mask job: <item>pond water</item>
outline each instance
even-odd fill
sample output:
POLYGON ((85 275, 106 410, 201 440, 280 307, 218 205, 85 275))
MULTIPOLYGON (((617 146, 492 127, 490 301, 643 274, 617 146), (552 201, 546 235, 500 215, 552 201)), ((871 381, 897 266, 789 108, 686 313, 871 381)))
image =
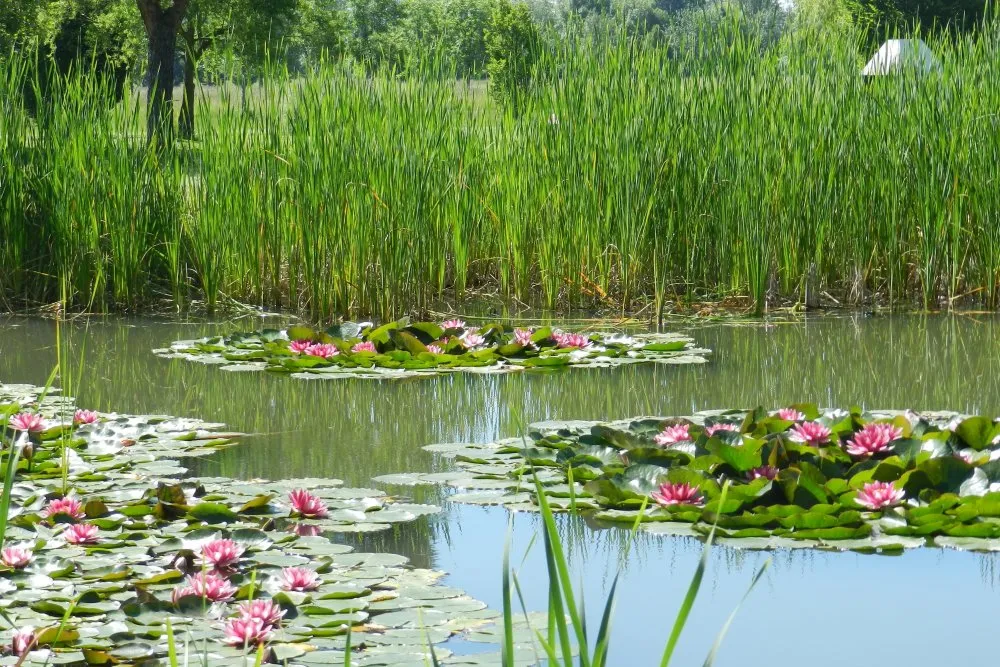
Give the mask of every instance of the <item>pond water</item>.
MULTIPOLYGON (((149 351, 178 339, 261 328, 261 320, 230 322, 171 322, 131 319, 81 319, 64 326, 61 333, 71 346, 74 375, 70 390, 84 407, 135 413, 163 413, 204 418, 252 434, 243 444, 196 462, 196 474, 273 478, 328 475, 362 487, 378 474, 446 469, 448 464, 419 449, 430 442, 485 441, 517 434, 525 423, 542 419, 614 419, 646 414, 688 414, 699 409, 774 406, 806 401, 842 407, 941 409, 1000 415, 1000 319, 983 316, 815 317, 791 323, 678 327, 714 351, 709 364, 677 367, 650 365, 541 374, 464 375, 397 381, 299 381, 271 374, 229 373, 200 364, 156 358, 149 351)), ((968 553, 922 549, 894 557, 800 551, 765 554, 716 547, 702 589, 676 653, 674 665, 700 664, 761 563, 770 555, 774 564, 738 614, 718 656, 717 665, 803 664, 832 667, 858 661, 916 665, 988 664, 989 636, 999 601, 1000 560, 968 553)), ((701 551, 698 541, 639 534, 619 584, 610 665, 656 665, 701 551)), ((417 564, 449 571, 448 582, 499 609, 501 564, 509 514, 502 509, 447 504, 444 514, 363 539, 363 547, 405 554, 417 564)), ((596 630, 605 593, 617 568, 628 533, 620 529, 593 530, 584 520, 560 520, 576 579, 585 592, 588 619, 596 630)), ((0 381, 44 384, 56 360, 56 326, 51 320, 0 318, 0 381)), ((523 556, 540 524, 536 515, 515 516, 512 556, 530 610, 543 610, 546 603, 544 557, 538 541, 523 556)), ((437 503, 444 490, 420 488, 392 490, 437 503)), ((454 650, 480 650, 455 642, 454 650)))

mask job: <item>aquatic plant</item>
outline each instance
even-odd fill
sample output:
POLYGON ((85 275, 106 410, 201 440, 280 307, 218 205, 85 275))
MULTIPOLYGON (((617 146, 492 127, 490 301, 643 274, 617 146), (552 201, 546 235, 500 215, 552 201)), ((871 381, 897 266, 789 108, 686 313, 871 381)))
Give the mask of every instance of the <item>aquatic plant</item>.
POLYGON ((872 510, 879 510, 896 505, 903 501, 906 493, 901 489, 897 489, 892 482, 875 482, 866 483, 859 492, 856 499, 857 503, 872 510))
POLYGON ((10 440, 26 437, 26 432, 0 432, 5 491, 2 501, 4 541, 0 553, 0 592, 4 599, 4 620, 23 631, 7 650, 18 655, 39 647, 50 649, 66 664, 83 664, 82 650, 93 658, 126 663, 161 661, 177 654, 177 640, 207 651, 225 665, 242 659, 246 641, 265 650, 270 659, 292 660, 303 655, 306 642, 315 660, 344 664, 343 634, 348 626, 358 639, 352 655, 362 662, 375 644, 398 661, 423 661, 430 650, 413 644, 412 627, 423 617, 421 637, 439 644, 455 632, 489 623, 496 615, 485 611, 485 605, 452 588, 434 588, 442 573, 408 567, 404 557, 386 553, 359 553, 322 535, 327 533, 377 531, 439 511, 435 506, 407 502, 374 489, 350 489, 338 480, 241 481, 187 476, 178 459, 207 454, 234 444, 236 435, 195 419, 101 414, 89 426, 73 423, 75 407, 70 399, 44 395, 40 388, 0 385, 0 421, 25 410, 44 415, 48 429, 37 434, 33 469, 24 466, 10 440), (287 496, 300 499, 307 514, 289 517, 289 505, 276 501, 287 496), (65 477, 70 494, 63 490, 61 465, 73 462, 65 477), (283 578, 298 590, 281 590, 283 578), (62 433, 70 453, 63 456, 62 433), (45 519, 50 507, 54 522, 45 519), (72 515, 78 523, 64 523, 72 515))
POLYGON ((690 424, 675 424, 665 427, 661 432, 654 436, 653 440, 658 446, 665 447, 675 445, 682 442, 688 442, 692 440, 689 430, 690 424))
POLYGON ((96 423, 99 419, 99 414, 95 411, 82 409, 78 409, 74 411, 73 422, 76 425, 84 425, 96 423))
POLYGON ((888 451, 892 442, 902 437, 903 429, 889 423, 868 423, 861 430, 854 434, 852 439, 848 440, 846 444, 846 451, 853 456, 867 457, 882 452, 888 451))
POLYGON ((675 483, 667 482, 659 485, 658 489, 651 492, 650 497, 662 506, 666 506, 683 504, 688 505, 699 506, 704 505, 704 498, 700 493, 698 487, 685 483, 675 483))
POLYGON ((14 430, 23 431, 31 433, 37 433, 45 430, 46 427, 44 419, 40 414, 27 412, 21 412, 10 417, 9 423, 9 427, 14 430))
POLYGON ((303 489, 295 489, 288 494, 289 503, 290 503, 293 515, 300 516, 306 518, 325 518, 329 512, 326 505, 322 500, 303 489))
POLYGON ((317 573, 311 569, 300 567, 289 567, 283 569, 279 576, 279 585, 282 590, 303 592, 313 590, 319 587, 319 579, 317 573))
MULTIPOLYGON (((794 421, 760 408, 750 411, 711 411, 686 417, 646 418, 616 422, 543 422, 530 426, 527 439, 509 438, 494 443, 433 445, 428 450, 456 459, 456 466, 469 470, 466 477, 449 477, 448 484, 464 490, 450 497, 455 502, 510 505, 522 508, 541 501, 522 480, 529 470, 541 480, 548 502, 558 509, 589 513, 597 522, 640 522, 642 529, 661 534, 704 534, 718 517, 718 537, 725 542, 749 548, 807 547, 890 552, 924 545, 983 550, 1000 549, 1000 526, 993 520, 1000 498, 1000 466, 993 462, 1000 449, 1000 419, 944 413, 821 409, 804 403, 793 408, 803 419, 794 421), (739 423, 739 432, 711 428, 718 423, 739 423), (721 502, 721 487, 730 483, 728 500, 721 502), (698 507, 686 502, 698 496, 698 507), (864 456, 855 455, 864 442, 864 456)), ((399 484, 433 483, 421 474, 380 475, 377 480, 399 484)))
POLYGON ((404 377, 464 370, 481 373, 529 370, 549 371, 566 367, 598 367, 645 362, 676 364, 703 362, 708 351, 696 348, 691 338, 672 334, 647 334, 625 337, 609 334, 571 334, 544 327, 531 331, 494 323, 472 328, 460 320, 445 321, 446 328, 431 322, 413 322, 406 319, 378 326, 352 323, 335 325, 323 331, 301 326, 173 343, 170 348, 154 350, 160 356, 217 364, 228 370, 263 370, 288 373, 301 378, 382 377, 404 377))

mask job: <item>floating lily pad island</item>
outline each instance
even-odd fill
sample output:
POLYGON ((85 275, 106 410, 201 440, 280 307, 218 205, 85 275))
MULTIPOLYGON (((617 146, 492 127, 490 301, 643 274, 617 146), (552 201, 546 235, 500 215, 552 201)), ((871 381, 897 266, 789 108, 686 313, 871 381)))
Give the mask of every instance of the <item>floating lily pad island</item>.
POLYGON ((396 378, 433 375, 450 372, 501 373, 525 370, 552 370, 569 367, 606 367, 632 363, 688 364, 705 362, 709 350, 697 348, 692 338, 677 334, 644 334, 570 333, 549 327, 517 328, 496 323, 473 327, 460 320, 412 323, 406 319, 377 326, 367 323, 344 323, 322 330, 301 326, 174 342, 169 348, 153 350, 159 356, 220 365, 224 370, 241 371, 265 370, 288 373, 302 379, 365 378, 396 378))
POLYGON ((598 522, 632 524, 638 520, 646 531, 665 534, 703 536, 717 521, 720 542, 748 548, 816 548, 890 552, 921 546, 1000 551, 1000 424, 992 418, 945 413, 819 409, 814 405, 797 405, 779 410, 713 411, 686 417, 646 417, 614 422, 543 422, 530 425, 526 438, 511 438, 487 444, 439 444, 425 448, 455 460, 459 470, 452 473, 385 475, 375 481, 399 484, 444 483, 461 490, 451 501, 505 505, 514 509, 533 509, 536 477, 553 507, 586 512, 598 522), (724 505, 720 502, 722 485, 730 484, 724 505))
MULTIPOLYGON (((265 661, 291 665, 344 664, 348 630, 354 665, 424 665, 429 657, 429 646, 471 628, 470 639, 496 640, 495 626, 485 627, 497 614, 459 590, 439 584, 440 572, 409 567, 404 556, 384 553, 360 553, 327 538, 336 532, 380 529, 436 511, 437 507, 404 502, 375 489, 352 489, 331 478, 272 481, 185 477, 179 458, 207 454, 236 443, 239 434, 222 432, 222 425, 169 417, 104 414, 74 408, 73 402, 29 385, 0 385, 0 472, 8 488, 0 508, 7 511, 0 552, 0 664, 165 664, 169 644, 168 621, 182 665, 185 654, 200 665, 252 665, 261 651, 265 661)), ((436 654, 443 664, 471 664, 440 646, 436 654)))

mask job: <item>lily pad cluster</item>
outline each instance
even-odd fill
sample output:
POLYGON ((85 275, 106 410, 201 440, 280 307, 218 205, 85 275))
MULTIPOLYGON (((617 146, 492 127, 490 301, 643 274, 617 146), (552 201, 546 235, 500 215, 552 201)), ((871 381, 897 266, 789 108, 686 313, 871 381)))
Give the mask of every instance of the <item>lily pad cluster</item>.
POLYGON ((544 422, 531 425, 527 438, 510 438, 490 444, 433 444, 426 449, 454 458, 460 470, 453 473, 383 476, 375 480, 400 484, 445 483, 463 490, 452 500, 532 509, 536 475, 553 506, 588 512, 599 521, 632 523, 638 519, 647 531, 688 535, 706 534, 717 521, 721 541, 749 548, 799 547, 891 551, 923 545, 1000 551, 1000 423, 992 418, 954 414, 828 409, 802 404, 775 411, 711 411, 687 417, 641 418, 616 422, 544 422), (723 484, 730 484, 724 505, 720 499, 723 484))
MULTIPOLYGON (((488 624, 496 615, 485 604, 438 582, 443 573, 408 567, 402 555, 356 552, 329 539, 336 532, 378 530, 437 511, 437 507, 398 501, 375 489, 348 489, 338 480, 235 481, 227 478, 186 478, 177 457, 205 454, 236 442, 237 435, 198 420, 106 414, 74 409, 72 401, 27 385, 0 385, 0 473, 16 466, 3 506, 7 511, 0 557, 0 664, 135 664, 164 659, 168 652, 168 620, 178 652, 197 657, 198 665, 254 664, 259 649, 266 660, 291 665, 344 664, 349 630, 353 665, 426 664, 430 643, 442 642, 456 633, 488 624)), ((446 664, 468 664, 441 647, 436 654, 446 664)))
POLYGON ((523 370, 553 370, 566 367, 604 367, 630 363, 651 362, 673 364, 704 363, 708 350, 696 348, 691 338, 676 334, 615 335, 567 333, 551 327, 515 328, 497 323, 473 327, 460 320, 436 322, 411 322, 405 319, 378 326, 367 323, 344 323, 321 330, 299 326, 174 342, 169 348, 154 350, 159 356, 221 365, 224 370, 242 371, 263 370, 290 373, 293 377, 310 379, 355 377, 370 378, 390 378, 433 375, 448 372, 502 373, 523 370))

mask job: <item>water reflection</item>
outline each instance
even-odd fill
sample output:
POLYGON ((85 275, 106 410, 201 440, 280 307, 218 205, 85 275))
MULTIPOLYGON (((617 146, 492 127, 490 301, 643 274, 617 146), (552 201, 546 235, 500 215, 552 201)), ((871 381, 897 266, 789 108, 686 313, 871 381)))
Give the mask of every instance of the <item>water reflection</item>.
MULTIPOLYGON (((212 367, 153 357, 148 351, 176 339, 231 331, 232 324, 107 320, 76 321, 63 330, 79 372, 74 392, 87 407, 137 413, 164 413, 215 420, 258 436, 195 464, 197 474, 254 477, 330 476, 361 487, 383 473, 428 470, 446 466, 419 448, 430 442, 486 440, 517 433, 527 421, 550 418, 610 419, 645 414, 686 414, 699 409, 785 404, 807 400, 829 405, 954 410, 992 415, 1000 414, 1000 362, 997 317, 814 317, 798 323, 748 327, 712 325, 692 329, 700 344, 715 350, 710 364, 684 367, 648 366, 497 376, 456 375, 428 380, 304 382, 269 374, 227 373, 212 367)), ((797 551, 773 553, 774 565, 733 627, 718 660, 719 665, 802 664, 833 667, 864 660, 919 665, 990 664, 985 642, 954 639, 989 636, 1000 572, 994 557, 927 549, 891 558, 797 551), (931 624, 925 641, 913 640, 912 628, 924 618, 931 624)), ((620 584, 611 665, 655 665, 702 548, 696 540, 658 537, 639 533, 620 584)), ((501 561, 508 514, 504 510, 448 505, 444 514, 382 533, 360 537, 358 547, 408 554, 417 565, 447 569, 452 583, 499 607, 501 561)), ((719 548, 675 659, 678 665, 699 664, 766 554, 719 548)), ((560 522, 576 578, 583 582, 590 619, 599 618, 602 597, 617 567, 628 532, 614 528, 595 531, 578 521, 560 522)), ((0 381, 44 383, 55 361, 55 326, 50 320, 0 319, 0 381)), ((530 609, 546 608, 542 546, 537 540, 518 570, 530 609)), ((514 563, 519 563, 538 526, 536 516, 521 514, 514 521, 514 563)), ((441 502, 441 489, 391 489, 422 502, 441 502)), ((243 321, 241 328, 257 328, 259 322, 243 321)))

